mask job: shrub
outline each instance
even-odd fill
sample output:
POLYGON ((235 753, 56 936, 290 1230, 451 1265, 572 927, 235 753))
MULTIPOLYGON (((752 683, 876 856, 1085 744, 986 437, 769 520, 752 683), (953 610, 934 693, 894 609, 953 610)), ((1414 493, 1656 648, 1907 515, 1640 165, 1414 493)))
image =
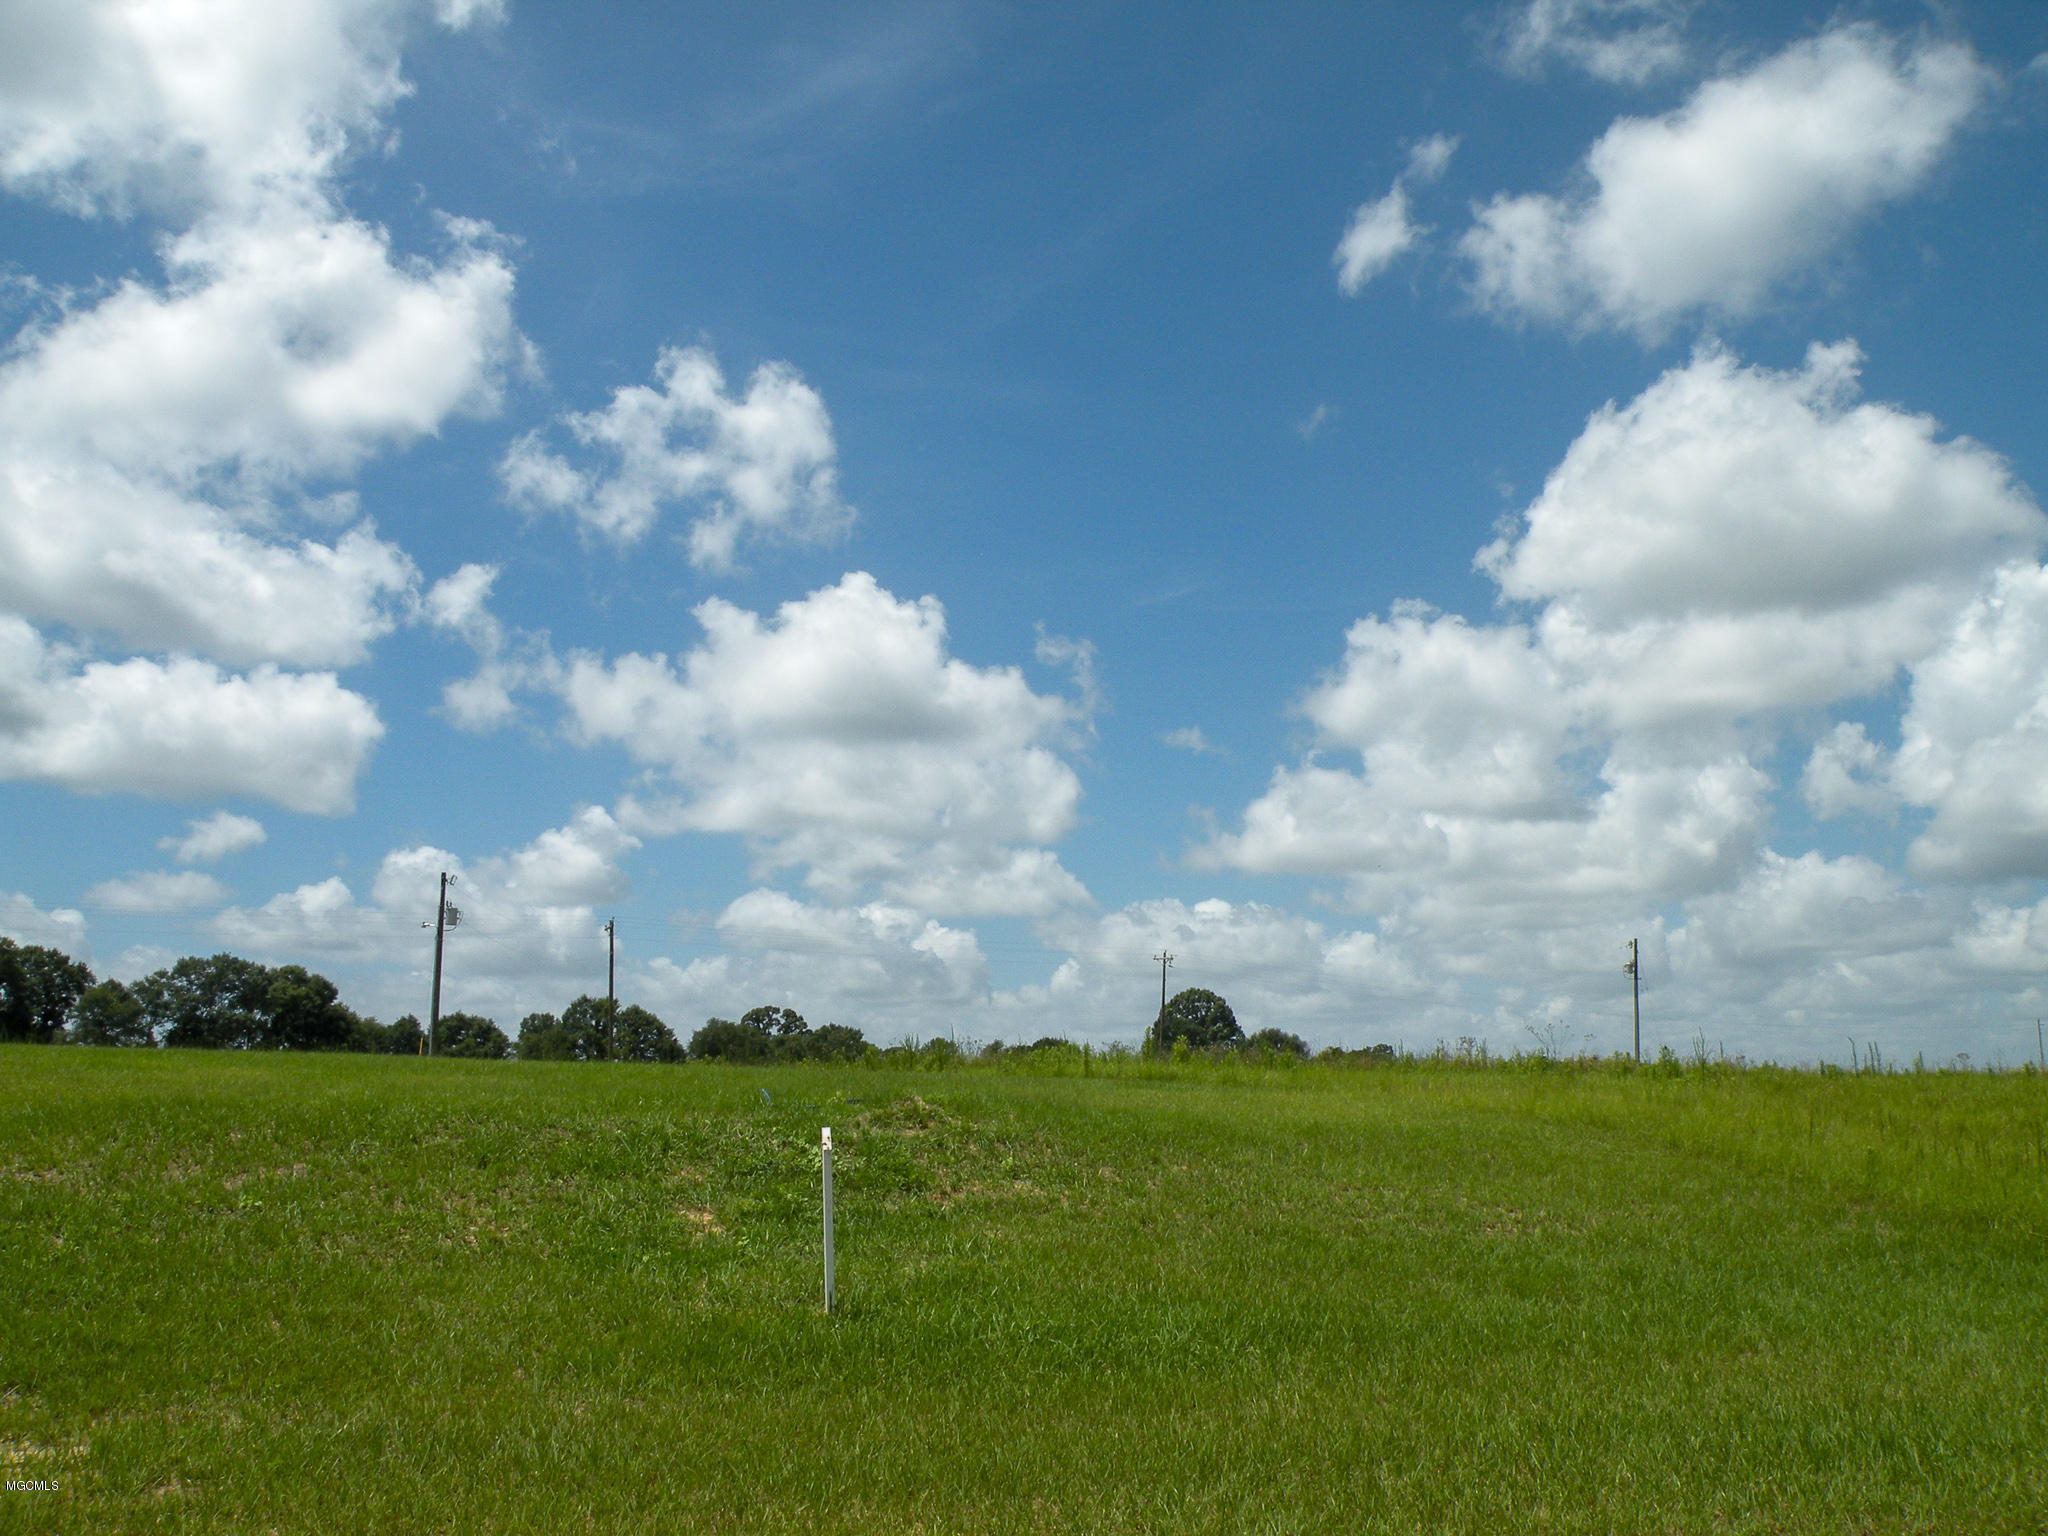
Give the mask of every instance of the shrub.
POLYGON ((787 1055, 797 1059, 829 1061, 852 1061, 860 1059, 868 1048, 863 1033, 855 1027, 829 1023, 787 1041, 779 1042, 787 1055))

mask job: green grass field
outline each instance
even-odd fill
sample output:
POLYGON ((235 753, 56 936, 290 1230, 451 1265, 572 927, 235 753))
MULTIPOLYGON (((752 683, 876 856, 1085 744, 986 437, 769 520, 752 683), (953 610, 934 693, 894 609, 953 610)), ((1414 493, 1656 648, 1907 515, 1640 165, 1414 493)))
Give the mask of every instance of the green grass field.
POLYGON ((0 1251, 9 1306, 0 1365, 0 1454, 11 1478, 56 1485, 0 1500, 0 1528, 93 1531, 2040 1532, 2048 1500, 2048 1078, 1422 1064, 1369 1068, 1128 1064, 1114 1073, 608 1066, 0 1047, 0 1251), (835 1126, 841 1313, 820 1313, 818 1125, 835 1126))

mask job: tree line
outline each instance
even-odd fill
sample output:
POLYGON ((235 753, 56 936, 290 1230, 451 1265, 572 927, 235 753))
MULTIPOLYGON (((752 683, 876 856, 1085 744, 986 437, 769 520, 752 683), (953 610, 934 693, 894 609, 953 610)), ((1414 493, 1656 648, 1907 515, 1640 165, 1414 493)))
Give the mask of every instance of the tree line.
MULTIPOLYGON (((332 980, 298 965, 270 967, 230 954, 183 958, 130 984, 96 978, 88 967, 56 949, 0 938, 0 1041, 146 1047, 420 1054, 427 1047, 425 1027, 410 1013, 388 1024, 348 1008, 332 980)), ((432 1041, 433 1054, 476 1059, 778 1062, 859 1060, 875 1049, 857 1028, 831 1023, 813 1027, 794 1009, 764 1004, 734 1020, 712 1017, 684 1044, 664 1021, 642 1006, 584 994, 557 1013, 529 1013, 511 1038, 490 1018, 462 1011, 442 1014, 432 1041)), ((1306 1057, 1310 1049, 1298 1036, 1270 1027, 1246 1036, 1227 1001, 1210 990, 1189 987, 1171 999, 1147 1034, 1146 1049, 1162 1054, 1251 1052, 1306 1057)), ((990 1046, 983 1055, 1070 1045, 1048 1036, 1027 1047, 990 1046)))
MULTIPOLYGON (((173 1048, 340 1051, 413 1055, 426 1050, 426 1028, 410 1013, 388 1024, 347 1007, 332 980, 298 965, 267 966, 230 954, 183 958, 132 983, 97 979, 90 968, 57 949, 0 938, 0 1041, 173 1048)), ((511 1038, 490 1018, 462 1011, 442 1014, 432 1041, 433 1054, 476 1059, 673 1062, 689 1059, 757 1062, 858 1059, 870 1048, 860 1030, 833 1023, 814 1028, 793 1009, 771 1006, 752 1008, 737 1021, 711 1017, 685 1046, 664 1021, 645 1007, 584 994, 559 1013, 528 1013, 511 1038)))

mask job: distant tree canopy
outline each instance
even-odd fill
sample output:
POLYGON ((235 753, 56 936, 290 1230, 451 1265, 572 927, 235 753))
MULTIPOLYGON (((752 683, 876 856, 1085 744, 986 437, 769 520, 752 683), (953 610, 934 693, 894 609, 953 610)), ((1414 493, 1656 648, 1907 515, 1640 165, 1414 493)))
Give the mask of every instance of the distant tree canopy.
POLYGON ((75 1009, 73 1029, 74 1037, 80 1044, 129 1047, 150 1046, 153 1042, 141 1003, 127 986, 116 980, 108 980, 87 988, 80 996, 75 1009))
POLYGON ((560 1016, 544 1013, 530 1014, 520 1023, 517 1050, 521 1060, 568 1060, 587 1061, 611 1059, 644 1062, 676 1062, 684 1058, 684 1048, 666 1024, 652 1012, 635 1004, 616 1006, 608 999, 585 995, 571 1002, 560 1016))
POLYGON ((463 1012, 441 1014, 435 1033, 434 1053, 441 1056, 481 1059, 503 1059, 511 1054, 511 1042, 491 1019, 463 1012))
POLYGON ((303 1050, 337 1050, 349 1048, 359 1018, 340 1001, 338 988, 331 980, 294 964, 268 971, 259 1011, 267 1023, 260 1043, 267 1048, 303 1050))
POLYGON ((862 1031, 854 1027, 829 1023, 808 1032, 801 1040, 800 1047, 791 1053, 800 1059, 849 1061, 859 1059, 865 1052, 868 1046, 862 1031))
MULTIPOLYGON (((421 1020, 409 1013, 388 1026, 346 1007, 334 982, 297 964, 270 967, 229 953, 184 958, 131 984, 96 981, 90 969, 56 950, 0 938, 0 1041, 48 1043, 65 1038, 85 1045, 260 1050, 316 1050, 418 1055, 427 1043, 421 1020)), ((477 1059, 681 1061, 687 1052, 663 1020, 644 1007, 583 995, 556 1014, 530 1013, 520 1024, 516 1046, 491 1018, 459 1011, 440 1016, 432 1054, 477 1059)), ((793 1058, 837 1054, 858 1055, 863 1043, 858 1032, 831 1026, 814 1032, 793 1010, 770 1008, 750 1011, 744 1038, 771 1042, 770 1055, 793 1058)))
POLYGON ((525 1016, 519 1024, 515 1053, 520 1060, 571 1060, 580 1059, 575 1052, 572 1040, 562 1028, 561 1020, 553 1013, 535 1012, 525 1016))
POLYGON ((692 1035, 687 1052, 693 1060, 764 1061, 771 1059, 774 1051, 774 1039, 766 1030, 714 1016, 692 1035))
POLYGON ((687 1054, 693 1059, 747 1062, 857 1059, 867 1050, 864 1035, 854 1027, 830 1024, 813 1029, 801 1015, 785 1007, 763 1006, 748 1010, 738 1022, 714 1017, 692 1035, 687 1054))
POLYGON ((421 1022, 415 1015, 405 1014, 387 1026, 368 1018, 359 1019, 351 1049, 370 1053, 414 1055, 423 1053, 425 1031, 421 1022))
POLYGON ((261 965, 223 952, 209 958, 187 957, 138 981, 133 988, 153 1037, 165 1047, 188 1048, 250 1049, 263 1045, 267 1022, 259 1011, 267 998, 268 972, 261 965))
MULTIPOLYGON (((141 1015, 120 1027, 121 1041, 109 1038, 106 1043, 157 1043, 173 1048, 331 1050, 365 1049, 364 1020, 339 1001, 338 987, 329 979, 295 964, 271 968, 224 952, 208 958, 187 957, 138 981, 128 990, 141 1015)), ((109 1009, 126 1014, 116 998, 98 1000, 101 1015, 92 1022, 96 1034, 113 1027, 109 1009)))
POLYGON ((1243 1039, 1243 1033, 1229 1004, 1218 994, 1202 988, 1188 988, 1174 996, 1162 1011, 1154 1027, 1154 1044, 1161 1049, 1167 1049, 1177 1042, 1184 1042, 1189 1049, 1235 1045, 1243 1039))
POLYGON ((0 1039, 49 1043, 61 1039, 98 1046, 289 1050, 338 1050, 413 1053, 422 1039, 418 1021, 409 1016, 388 1027, 356 1013, 341 1002, 334 982, 297 964, 271 968, 237 956, 186 957, 129 985, 116 980, 96 982, 90 969, 57 951, 0 939, 0 1039))
POLYGON ((618 1008, 614 1023, 614 1059, 638 1062, 677 1062, 685 1057, 684 1047, 665 1023, 646 1008, 630 1004, 618 1008))
MULTIPOLYGON (((111 1046, 418 1054, 426 1044, 422 1023, 410 1013, 387 1025, 349 1009, 332 980, 297 964, 270 967, 230 953, 183 958, 132 983, 97 981, 89 968, 59 951, 0 937, 0 1041, 111 1046)), ((557 1013, 534 1012, 520 1021, 515 1042, 488 1017, 459 1011, 441 1016, 431 1053, 458 1058, 669 1063, 687 1059, 738 1062, 858 1061, 874 1051, 858 1028, 830 1023, 815 1028, 795 1009, 774 1004, 749 1008, 737 1021, 712 1017, 683 1044, 660 1017, 643 1007, 582 994, 557 1013)), ((1147 1036, 1152 1048, 1232 1048, 1302 1058, 1312 1054, 1299 1035, 1264 1027, 1247 1039, 1227 1001, 1204 988, 1187 988, 1172 998, 1147 1036)), ((990 1044, 981 1056, 1078 1050, 1064 1038, 1045 1036, 1028 1045, 990 1044)), ((947 1039, 935 1038, 909 1050, 919 1058, 954 1060, 960 1053, 947 1039)), ((1391 1047, 1373 1046, 1371 1058, 1392 1057, 1391 1047)))
POLYGON ((762 1005, 749 1010, 743 1014, 739 1022, 744 1027, 755 1029, 777 1038, 800 1036, 808 1033, 809 1027, 804 1017, 792 1009, 770 1005, 762 1005))
POLYGON ((80 996, 95 983, 91 970, 56 949, 35 945, 18 945, 14 940, 0 937, 0 1040, 47 1044, 62 1036, 80 996))

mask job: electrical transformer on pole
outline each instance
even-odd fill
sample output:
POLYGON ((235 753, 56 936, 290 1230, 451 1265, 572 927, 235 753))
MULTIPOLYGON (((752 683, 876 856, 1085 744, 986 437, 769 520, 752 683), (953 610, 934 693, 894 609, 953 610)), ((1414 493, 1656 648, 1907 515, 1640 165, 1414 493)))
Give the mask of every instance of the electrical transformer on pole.
POLYGON ((435 942, 430 1017, 426 1039, 426 1055, 433 1055, 440 1014, 445 930, 459 925, 460 911, 447 900, 447 888, 456 878, 443 871, 440 876, 440 890, 436 921, 432 925, 435 930, 435 942))
POLYGON ((1623 968, 1632 983, 1634 1026, 1633 1054, 1636 1062, 1641 1063, 1640 996, 1639 951, 1638 940, 1632 938, 1625 943, 1630 955, 1623 968))

